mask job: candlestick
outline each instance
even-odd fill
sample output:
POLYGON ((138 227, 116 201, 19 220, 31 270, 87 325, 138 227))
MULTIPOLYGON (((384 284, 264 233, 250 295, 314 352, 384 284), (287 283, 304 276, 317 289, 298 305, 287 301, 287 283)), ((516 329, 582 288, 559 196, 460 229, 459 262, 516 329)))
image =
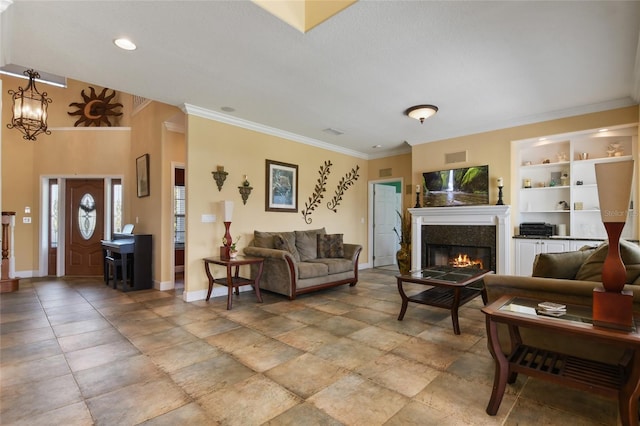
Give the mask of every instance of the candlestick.
POLYGON ((419 193, 420 193, 421 186, 419 185, 420 184, 416 185, 416 192, 419 193))
POLYGON ((497 179, 497 183, 498 187, 503 187, 503 179, 504 178, 500 177, 497 179))

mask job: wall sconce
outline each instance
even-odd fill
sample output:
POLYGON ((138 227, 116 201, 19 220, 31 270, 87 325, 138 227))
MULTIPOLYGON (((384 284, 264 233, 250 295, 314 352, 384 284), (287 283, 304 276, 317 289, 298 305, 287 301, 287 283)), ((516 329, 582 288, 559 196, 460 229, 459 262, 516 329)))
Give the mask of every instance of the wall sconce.
POLYGON ((213 172, 212 173, 213 177, 216 182, 219 191, 221 191, 223 185, 229 173, 224 171, 224 166, 217 166, 217 170, 213 172))
POLYGON ((240 193, 244 204, 246 205, 249 196, 253 188, 251 187, 246 174, 242 186, 238 187, 240 193))
POLYGON ((32 70, 27 70, 23 73, 30 78, 26 88, 19 87, 17 91, 10 90, 7 92, 11 95, 13 102, 13 116, 11 121, 7 126, 9 129, 16 128, 24 134, 23 139, 35 141, 38 134, 43 133, 49 135, 52 133, 47 128, 47 112, 48 104, 53 101, 48 97, 46 92, 40 93, 35 86, 35 79, 40 77, 39 73, 32 70))

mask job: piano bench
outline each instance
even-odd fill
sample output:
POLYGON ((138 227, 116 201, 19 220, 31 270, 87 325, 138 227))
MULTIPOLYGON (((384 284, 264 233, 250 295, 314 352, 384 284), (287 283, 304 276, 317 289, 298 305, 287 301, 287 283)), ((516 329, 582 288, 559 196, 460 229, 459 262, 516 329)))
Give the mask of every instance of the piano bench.
MULTIPOLYGON (((122 257, 116 254, 116 256, 109 255, 105 257, 105 261, 107 265, 106 285, 108 286, 112 278, 113 280, 113 288, 117 290, 117 284, 118 280, 122 280, 122 257)), ((132 264, 128 263, 127 268, 127 272, 130 280, 131 278, 132 264)), ((123 289, 125 285, 123 281, 123 289)))

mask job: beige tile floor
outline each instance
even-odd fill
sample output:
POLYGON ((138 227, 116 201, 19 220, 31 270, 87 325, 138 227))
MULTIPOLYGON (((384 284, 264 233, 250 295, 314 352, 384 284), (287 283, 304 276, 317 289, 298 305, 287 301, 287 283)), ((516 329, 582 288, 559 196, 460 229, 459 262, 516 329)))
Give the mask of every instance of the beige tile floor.
POLYGON ((610 400, 520 376, 515 384, 509 387, 496 417, 485 414, 493 379, 493 362, 487 350, 480 298, 460 309, 461 335, 454 336, 448 311, 411 304, 403 321, 397 321, 400 304, 393 272, 378 270, 360 271, 360 281, 356 287, 343 286, 291 300, 264 291, 262 304, 257 304, 251 291, 235 297, 232 311, 227 311, 225 298, 186 303, 175 293, 150 290, 126 293, 106 287, 100 280, 90 278, 21 280, 20 292, 0 294, 0 424, 35 425, 214 425, 604 425, 617 425, 617 404, 610 400))

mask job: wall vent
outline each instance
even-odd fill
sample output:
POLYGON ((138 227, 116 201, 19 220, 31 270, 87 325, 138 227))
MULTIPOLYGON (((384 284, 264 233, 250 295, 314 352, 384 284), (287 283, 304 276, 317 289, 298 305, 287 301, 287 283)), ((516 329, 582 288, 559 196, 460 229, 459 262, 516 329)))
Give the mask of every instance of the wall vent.
POLYGON ((151 103, 151 100, 137 95, 133 95, 133 108, 132 115, 134 115, 141 111, 142 109, 151 103))
POLYGON ((467 150, 453 153, 445 153, 445 164, 457 163, 462 162, 466 162, 467 160, 467 150))
POLYGON ((386 168, 384 169, 380 169, 379 172, 379 177, 388 177, 392 176, 392 169, 390 168, 386 168))

